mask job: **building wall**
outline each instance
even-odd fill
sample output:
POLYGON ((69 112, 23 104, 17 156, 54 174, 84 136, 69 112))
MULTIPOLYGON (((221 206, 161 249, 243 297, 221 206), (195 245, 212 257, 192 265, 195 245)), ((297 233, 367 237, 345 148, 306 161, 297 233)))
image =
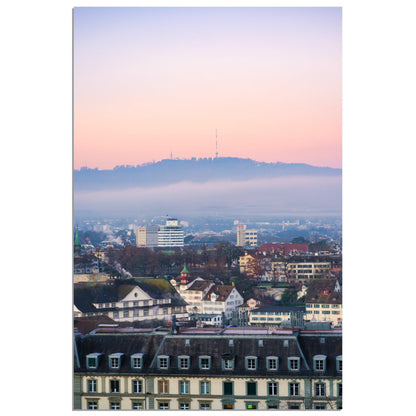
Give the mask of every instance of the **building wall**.
POLYGON ((81 391, 77 394, 74 403, 79 403, 82 409, 88 409, 88 402, 97 401, 99 410, 107 410, 111 408, 111 402, 118 402, 121 410, 131 410, 134 402, 143 402, 143 410, 159 410, 159 403, 168 403, 170 410, 180 410, 180 403, 189 403, 189 410, 200 410, 200 403, 210 403, 210 410, 222 410, 225 403, 233 404, 235 410, 246 410, 248 404, 255 404, 258 411, 267 409, 269 404, 277 404, 279 409, 284 410, 289 408, 289 403, 298 403, 301 409, 313 408, 314 403, 325 403, 328 409, 336 409, 338 404, 342 399, 338 394, 337 384, 341 382, 341 378, 337 379, 289 377, 262 377, 256 373, 251 377, 218 377, 185 375, 181 376, 161 376, 99 375, 83 375, 81 383, 81 391), (315 396, 314 385, 317 382, 325 384, 326 395, 322 397, 315 396), (142 380, 142 393, 132 393, 133 380, 142 380), (233 395, 224 395, 223 382, 233 382, 233 395), (299 383, 299 396, 290 396, 289 383, 299 383), (268 389, 268 382, 278 382, 277 395, 270 395, 268 389), (110 386, 111 380, 119 380, 120 393, 111 393, 110 386), (256 382, 256 395, 247 394, 247 382, 256 382), (96 380, 97 393, 88 393, 88 380, 96 380), (180 391, 180 381, 189 381, 189 393, 185 394, 180 391), (201 382, 209 382, 209 394, 201 394, 201 382), (159 388, 159 381, 167 382, 167 393, 162 393, 159 388))
POLYGON ((342 304, 332 304, 310 303, 306 303, 306 314, 305 319, 308 320, 331 321, 332 325, 337 326, 342 325, 342 304))

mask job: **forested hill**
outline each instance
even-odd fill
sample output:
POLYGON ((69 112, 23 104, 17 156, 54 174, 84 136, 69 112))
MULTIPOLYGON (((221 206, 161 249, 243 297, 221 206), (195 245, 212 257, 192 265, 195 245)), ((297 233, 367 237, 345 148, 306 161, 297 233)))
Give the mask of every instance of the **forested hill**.
POLYGON ((305 164, 293 163, 272 163, 258 162, 250 159, 230 158, 180 159, 167 159, 157 162, 134 166, 118 166, 111 170, 103 170, 84 168, 74 171, 74 190, 95 190, 124 189, 134 187, 151 187, 167 185, 187 181, 195 182, 222 181, 242 181, 261 178, 271 178, 295 176, 311 177, 330 176, 341 176, 341 169, 337 169, 325 167, 317 167, 305 164))

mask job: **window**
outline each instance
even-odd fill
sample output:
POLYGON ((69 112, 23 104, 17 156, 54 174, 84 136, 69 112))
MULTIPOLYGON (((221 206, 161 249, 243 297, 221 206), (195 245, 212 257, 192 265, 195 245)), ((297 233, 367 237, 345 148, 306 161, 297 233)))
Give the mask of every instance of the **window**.
POLYGON ((278 394, 278 382, 269 382, 267 383, 268 395, 271 396, 277 396, 278 394))
POLYGON ((336 357, 336 368, 338 372, 342 372, 342 355, 336 357))
POLYGON ((190 404, 188 403, 180 403, 179 405, 179 409, 182 410, 189 410, 190 408, 190 404))
POLYGON ((246 402, 246 409, 253 410, 257 409, 257 402, 246 402))
POLYGON ((199 357, 199 363, 200 369, 210 369, 211 365, 211 357, 206 356, 203 356, 199 357))
POLYGON ((315 355, 313 358, 313 362, 314 370, 317 371, 325 371, 326 367, 326 356, 324 355, 315 355))
POLYGON ((299 371, 300 367, 300 361, 299 357, 289 357, 288 360, 288 364, 289 370, 294 371, 299 371))
POLYGON ((149 310, 148 309, 144 309, 143 311, 143 315, 146 316, 150 315, 149 314, 149 310))
POLYGON ((233 407, 235 406, 231 403, 224 403, 223 405, 223 409, 228 410, 235 408, 233 407))
POLYGON ((109 355, 109 368, 112 369, 118 369, 120 368, 121 360, 123 354, 121 353, 117 353, 109 355))
POLYGON ((189 394, 189 381, 181 381, 180 380, 179 385, 180 394, 189 394))
POLYGON ((88 369, 96 369, 98 366, 98 362, 100 354, 98 353, 91 353, 93 354, 88 354, 86 357, 86 364, 88 369))
POLYGON ((264 345, 263 340, 261 339, 259 340, 258 341, 258 345, 259 347, 263 347, 264 345))
POLYGON ((234 346, 234 341, 235 340, 231 339, 229 341, 229 346, 234 346))
POLYGON ((188 356, 179 356, 178 359, 178 365, 179 369, 189 369, 190 359, 190 357, 188 356))
POLYGON ((325 384, 323 383, 315 383, 315 387, 314 392, 315 390, 315 396, 321 397, 325 396, 325 384))
POLYGON ((167 402, 159 402, 158 407, 159 410, 165 410, 169 409, 169 403, 167 402))
POLYGON ((300 403, 288 403, 288 408, 291 410, 299 410, 300 408, 300 403))
POLYGON ((110 392, 113 393, 119 393, 120 391, 120 384, 119 380, 110 380, 110 392))
POLYGON ((324 403, 315 403, 314 405, 314 409, 317 410, 325 410, 326 408, 326 404, 324 403))
POLYGON ((133 380, 132 383, 132 389, 133 393, 142 393, 143 391, 142 384, 142 380, 133 380))
POLYGON ((133 354, 131 357, 131 367, 134 369, 142 369, 143 355, 142 353, 136 353, 138 354, 133 354))
POLYGON ((257 368, 257 357, 246 357, 246 369, 249 370, 256 370, 257 368))
POLYGON ((135 410, 143 410, 144 406, 143 408, 143 402, 139 401, 133 401, 132 404, 132 409, 135 410))
POLYGON ((342 397, 342 383, 338 383, 337 385, 337 389, 338 397, 342 397))
POLYGON ((113 318, 117 318, 116 319, 119 317, 118 311, 114 311, 113 314, 113 318))
POLYGON ((210 392, 210 382, 208 381, 201 381, 200 384, 200 394, 209 394, 210 392))
POLYGON ((267 405, 267 409, 278 409, 278 404, 273 402, 274 403, 268 403, 267 405))
POLYGON ((290 382, 289 385, 289 396, 299 396, 300 388, 300 387, 299 383, 295 382, 290 382))
POLYGON ((168 381, 162 380, 161 379, 158 383, 159 389, 159 394, 168 394, 169 390, 169 385, 168 381))
POLYGON ((91 379, 90 378, 87 382, 87 388, 89 393, 96 393, 97 391, 97 380, 91 379))
POLYGON ((223 382, 223 394, 226 395, 233 395, 233 382, 223 382))
POLYGON ((210 410, 210 403, 200 403, 200 410, 210 410))
POLYGON ((98 408, 98 402, 96 401, 89 401, 88 400, 87 405, 88 410, 97 410, 98 408))
POLYGON ((159 356, 158 359, 158 368, 161 369, 168 369, 169 363, 169 357, 167 356, 159 356))
POLYGON ((129 311, 128 310, 124 310, 123 313, 123 317, 128 318, 129 316, 129 311))
POLYGON ((234 359, 223 359, 223 369, 228 370, 232 370, 234 367, 234 359))
POLYGON ((257 383, 255 382, 246 382, 246 387, 247 395, 249 396, 253 396, 257 395, 257 383))
POLYGON ((120 408, 120 402, 116 401, 118 402, 111 402, 110 405, 110 409, 113 410, 119 410, 120 408))
POLYGON ((267 357, 266 362, 267 366, 267 370, 272 371, 277 371, 278 367, 278 357, 267 357))

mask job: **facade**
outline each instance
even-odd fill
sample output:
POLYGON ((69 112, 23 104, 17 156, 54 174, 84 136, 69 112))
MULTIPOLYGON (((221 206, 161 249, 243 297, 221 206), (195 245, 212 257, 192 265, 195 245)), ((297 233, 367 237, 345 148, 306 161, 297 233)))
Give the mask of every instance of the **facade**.
POLYGON ((136 247, 158 247, 158 240, 159 226, 140 226, 136 228, 136 247))
POLYGON ((290 329, 271 331, 263 328, 245 329, 241 328, 177 330, 172 327, 172 332, 144 331, 111 333, 110 329, 98 330, 84 337, 76 336, 74 354, 74 409, 105 410, 214 410, 233 409, 237 410, 296 409, 338 409, 342 407, 342 344, 340 331, 294 331, 290 329))
POLYGON ((233 312, 237 311, 239 306, 243 303, 243 298, 234 286, 235 285, 214 285, 209 290, 203 299, 202 306, 204 314, 225 315, 225 320, 229 320, 233 317, 233 312))
POLYGON ((111 284, 84 284, 74 288, 74 307, 73 311, 74 317, 88 317, 107 316, 117 322, 128 321, 142 321, 154 319, 170 321, 175 314, 179 319, 187 319, 186 304, 177 294, 174 288, 166 280, 160 279, 142 278, 129 280, 122 284, 117 284, 114 282, 111 284))
POLYGON ((198 278, 191 282, 189 285, 185 284, 181 284, 179 287, 179 292, 180 296, 184 299, 187 304, 187 313, 193 313, 202 314, 204 310, 204 297, 208 292, 215 284, 211 281, 205 280, 198 278))
POLYGON ((171 218, 166 221, 166 226, 160 226, 158 237, 158 247, 184 247, 184 233, 178 223, 178 219, 171 218))
POLYGON ((338 281, 335 279, 320 279, 311 281, 308 287, 306 297, 306 320, 323 321, 330 321, 333 326, 342 326, 342 293, 340 289, 338 281))
POLYGON ((331 268, 331 262, 313 262, 309 261, 307 262, 288 262, 286 268, 287 275, 288 279, 296 280, 301 282, 305 282, 311 279, 319 279, 329 277, 331 268))
POLYGON ((279 326, 283 323, 281 322, 290 320, 292 314, 296 314, 299 313, 303 315, 305 314, 305 307, 290 306, 274 305, 266 305, 249 311, 249 316, 248 325, 253 326, 279 326))
POLYGON ((238 246, 245 247, 256 247, 258 242, 258 239, 257 230, 251 229, 247 229, 246 226, 247 225, 239 224, 236 226, 237 230, 237 241, 236 245, 238 246))

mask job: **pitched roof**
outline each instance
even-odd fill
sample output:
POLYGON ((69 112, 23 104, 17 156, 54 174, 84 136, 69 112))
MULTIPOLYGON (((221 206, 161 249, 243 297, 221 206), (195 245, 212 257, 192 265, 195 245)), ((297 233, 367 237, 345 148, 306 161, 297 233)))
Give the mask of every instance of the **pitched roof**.
POLYGON ((306 303, 313 303, 336 304, 342 304, 342 292, 336 292, 335 289, 337 281, 336 279, 315 279, 310 281, 307 291, 306 298, 306 303))
POLYGON ((224 301, 227 299, 231 292, 235 287, 231 285, 214 285, 208 292, 205 296, 203 300, 211 300, 211 296, 214 292, 216 296, 217 296, 216 301, 224 301))

